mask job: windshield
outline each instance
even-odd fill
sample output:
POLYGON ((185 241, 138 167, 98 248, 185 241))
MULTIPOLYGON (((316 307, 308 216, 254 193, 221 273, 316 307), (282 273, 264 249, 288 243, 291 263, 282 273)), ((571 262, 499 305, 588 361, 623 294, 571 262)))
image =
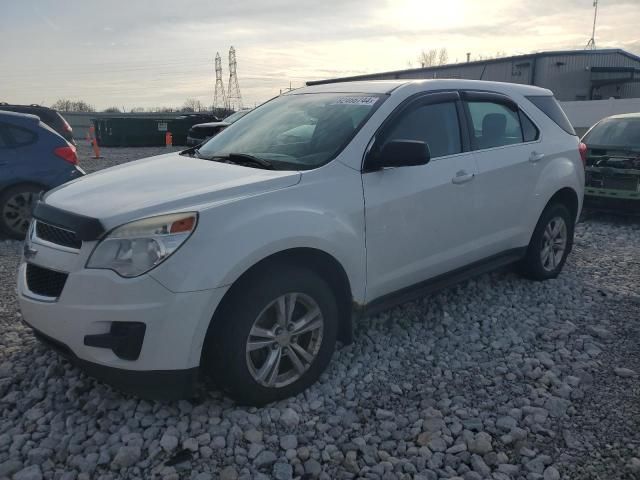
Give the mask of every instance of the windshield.
POLYGON ((228 123, 232 123, 236 121, 240 118, 247 114, 250 110, 242 110, 232 114, 225 118, 224 119, 223 121, 228 123))
POLYGON ((329 93, 327 94, 301 94, 280 96, 254 110, 251 114, 230 126, 200 148, 198 154, 204 158, 226 157, 232 154, 244 154, 268 161, 277 169, 308 169, 317 167, 326 163, 332 159, 342 150, 381 102, 381 96, 375 95, 342 94, 329 93))
POLYGON ((640 149, 640 118, 616 118, 604 120, 597 124, 586 136, 583 141, 588 145, 625 147, 631 149, 640 149))

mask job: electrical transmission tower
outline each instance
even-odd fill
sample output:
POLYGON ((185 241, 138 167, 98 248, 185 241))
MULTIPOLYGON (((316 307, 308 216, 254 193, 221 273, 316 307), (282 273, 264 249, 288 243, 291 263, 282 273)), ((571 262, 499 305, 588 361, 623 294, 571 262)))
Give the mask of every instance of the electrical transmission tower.
POLYGON ((214 94, 214 103, 213 107, 215 111, 221 110, 227 108, 227 102, 224 85, 223 86, 222 74, 221 57, 217 51, 215 58, 215 74, 216 78, 214 94))
POLYGON ((234 47, 232 46, 229 51, 229 67, 230 75, 228 84, 227 103, 229 109, 236 110, 240 110, 243 108, 241 95, 237 75, 237 68, 236 53, 234 47))
POLYGON ((593 24, 592 35, 585 48, 586 49, 596 50, 595 35, 596 25, 598 6, 598 0, 594 0, 593 4, 594 10, 594 17, 593 24))

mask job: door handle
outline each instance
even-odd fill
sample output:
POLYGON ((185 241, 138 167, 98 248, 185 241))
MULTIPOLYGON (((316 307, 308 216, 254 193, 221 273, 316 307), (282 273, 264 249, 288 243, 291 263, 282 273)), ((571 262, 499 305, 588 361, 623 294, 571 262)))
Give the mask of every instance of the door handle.
POLYGON ((474 174, 467 173, 465 170, 461 170, 456 173, 456 174, 452 179, 452 183, 455 184, 462 184, 470 181, 474 178, 474 174))
POLYGON ((543 159, 545 155, 544 153, 539 153, 535 151, 533 151, 530 156, 529 159, 530 162, 535 163, 543 159))

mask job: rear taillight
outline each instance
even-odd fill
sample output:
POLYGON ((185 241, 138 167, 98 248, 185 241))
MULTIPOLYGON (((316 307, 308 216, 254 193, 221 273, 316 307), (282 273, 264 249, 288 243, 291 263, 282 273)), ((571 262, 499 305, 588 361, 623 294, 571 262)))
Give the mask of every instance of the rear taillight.
POLYGON ((587 158, 587 151, 588 149, 585 143, 580 142, 579 147, 579 151, 583 164, 586 168, 587 158))
POLYGON ((66 161, 74 165, 78 165, 78 158, 76 152, 76 148, 70 144, 69 146, 59 147, 54 150, 54 154, 66 161))

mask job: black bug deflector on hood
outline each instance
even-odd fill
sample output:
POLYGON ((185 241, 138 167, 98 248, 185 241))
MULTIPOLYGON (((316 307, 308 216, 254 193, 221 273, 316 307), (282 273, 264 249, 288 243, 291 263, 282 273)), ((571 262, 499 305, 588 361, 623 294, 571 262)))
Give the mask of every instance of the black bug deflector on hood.
POLYGON ((54 226, 73 231, 80 240, 85 241, 91 241, 99 239, 106 231, 102 223, 98 219, 78 214, 57 208, 47 204, 39 199, 33 211, 33 218, 54 226))

